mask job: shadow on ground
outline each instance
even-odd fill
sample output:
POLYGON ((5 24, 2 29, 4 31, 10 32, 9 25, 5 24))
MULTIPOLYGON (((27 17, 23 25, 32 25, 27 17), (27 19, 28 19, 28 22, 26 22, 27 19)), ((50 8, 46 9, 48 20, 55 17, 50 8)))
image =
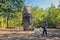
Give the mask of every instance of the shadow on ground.
MULTIPOLYGON (((4 34, 0 34, 0 40, 50 40, 48 39, 53 40, 60 40, 60 30, 48 30, 48 34, 46 39, 43 38, 45 37, 34 37, 33 34, 25 34, 19 33, 15 32, 17 33, 4 34)), ((12 31, 11 30, 11 32, 12 32, 12 31)))

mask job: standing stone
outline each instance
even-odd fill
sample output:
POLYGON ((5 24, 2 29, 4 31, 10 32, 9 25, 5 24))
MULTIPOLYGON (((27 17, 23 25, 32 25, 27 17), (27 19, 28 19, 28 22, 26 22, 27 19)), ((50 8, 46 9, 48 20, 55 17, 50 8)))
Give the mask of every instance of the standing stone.
POLYGON ((28 28, 29 30, 29 26, 30 28, 32 23, 32 18, 31 11, 29 6, 25 6, 23 12, 23 29, 25 32, 28 28))

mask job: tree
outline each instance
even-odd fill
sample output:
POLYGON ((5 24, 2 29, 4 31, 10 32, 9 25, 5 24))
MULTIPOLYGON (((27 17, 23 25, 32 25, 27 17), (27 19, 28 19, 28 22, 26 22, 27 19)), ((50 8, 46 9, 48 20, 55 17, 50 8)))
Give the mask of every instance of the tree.
POLYGON ((22 9, 24 4, 24 0, 0 0, 0 15, 5 17, 7 20, 7 28, 8 26, 8 20, 13 18, 16 17, 16 12, 21 11, 22 11, 22 9))
POLYGON ((48 12, 42 8, 41 9, 37 7, 32 7, 32 11, 31 9, 32 13, 34 22, 34 24, 37 28, 38 25, 40 27, 42 22, 44 21, 48 21, 46 20, 47 18, 46 17, 48 16, 48 12))
POLYGON ((48 10, 49 15, 48 16, 48 24, 51 26, 56 27, 58 14, 59 14, 58 11, 57 7, 56 9, 55 6, 52 5, 48 10))

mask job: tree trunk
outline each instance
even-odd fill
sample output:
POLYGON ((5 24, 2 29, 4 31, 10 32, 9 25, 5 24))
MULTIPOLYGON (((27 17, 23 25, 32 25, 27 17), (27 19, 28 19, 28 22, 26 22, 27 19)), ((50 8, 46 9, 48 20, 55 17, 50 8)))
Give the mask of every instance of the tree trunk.
POLYGON ((8 27, 8 18, 10 17, 7 17, 7 29, 8 27))

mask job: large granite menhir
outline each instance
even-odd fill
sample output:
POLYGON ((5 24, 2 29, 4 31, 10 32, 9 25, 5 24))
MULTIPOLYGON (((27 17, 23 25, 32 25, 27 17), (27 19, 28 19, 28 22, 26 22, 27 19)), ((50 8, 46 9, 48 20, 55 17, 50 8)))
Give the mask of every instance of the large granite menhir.
POLYGON ((25 6, 23 12, 23 29, 24 31, 29 30, 33 30, 35 28, 32 28, 32 16, 31 11, 29 6, 25 6))

